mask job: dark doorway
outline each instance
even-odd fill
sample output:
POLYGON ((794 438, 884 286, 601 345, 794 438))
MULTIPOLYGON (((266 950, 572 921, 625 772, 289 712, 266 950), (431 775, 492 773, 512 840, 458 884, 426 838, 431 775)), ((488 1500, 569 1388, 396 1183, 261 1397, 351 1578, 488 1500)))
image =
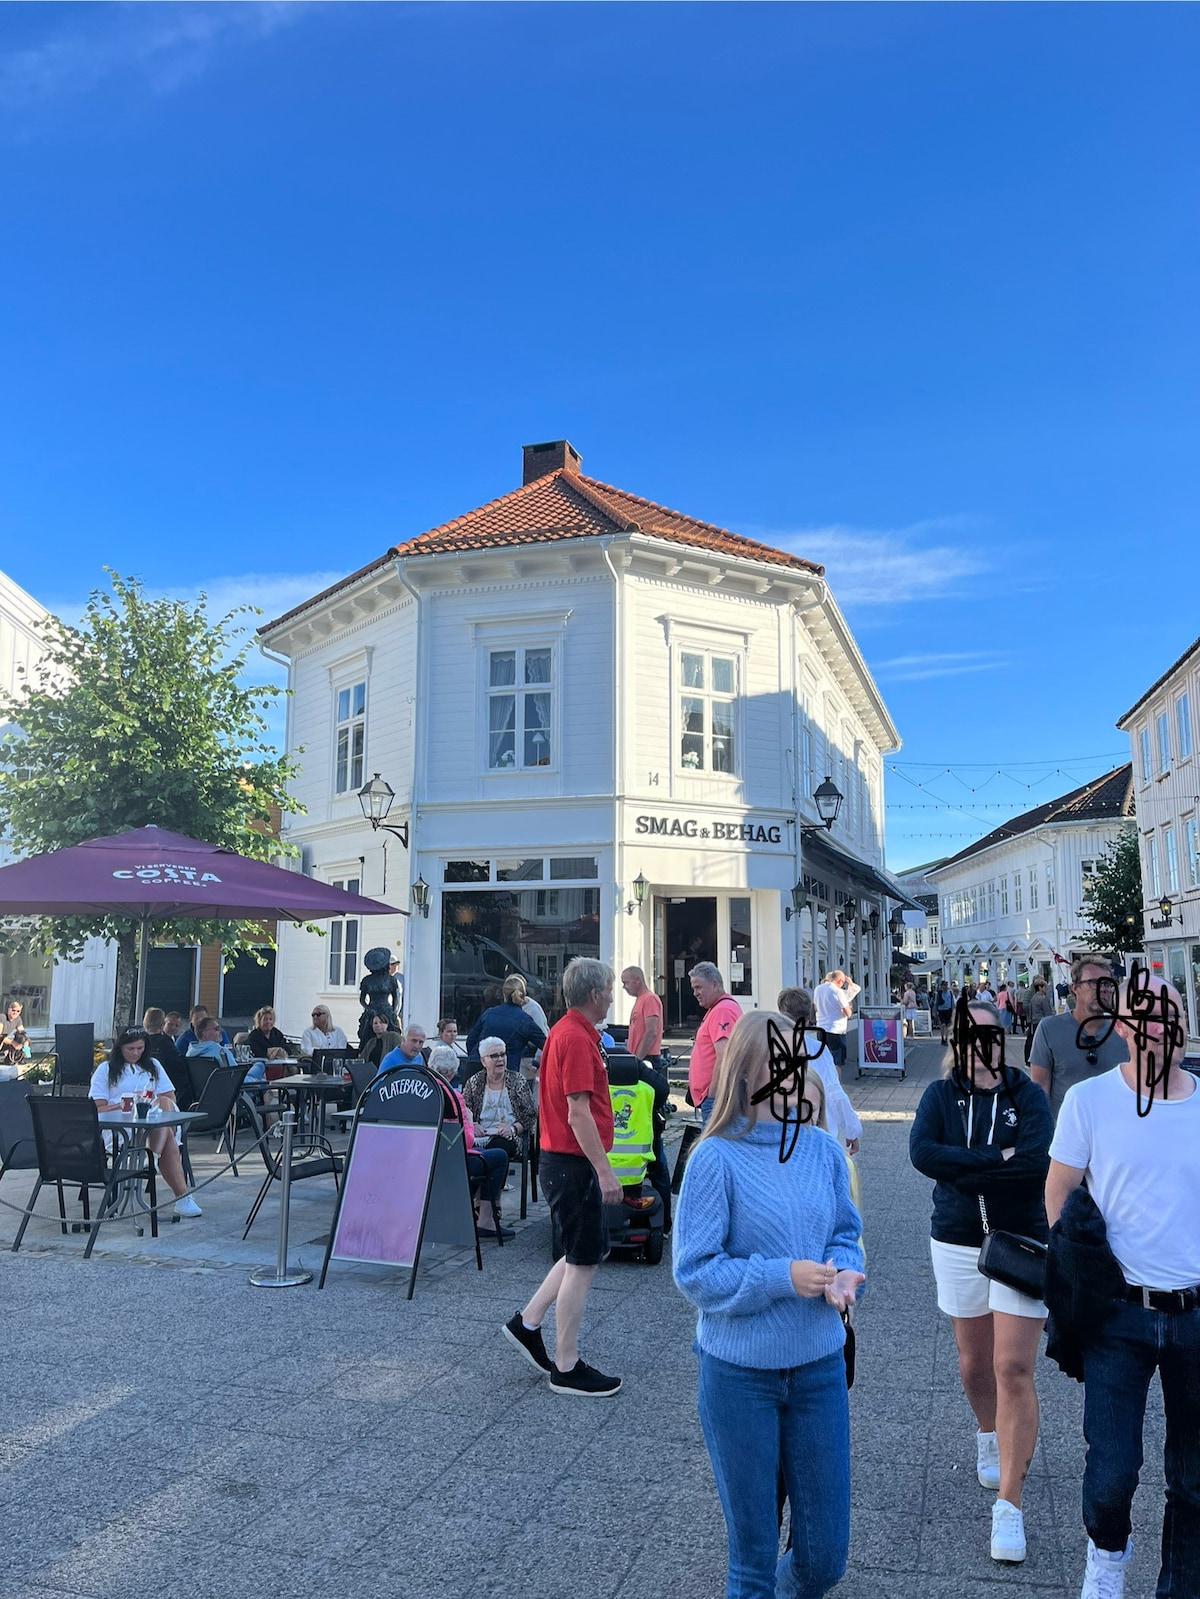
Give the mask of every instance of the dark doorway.
POLYGON ((222 991, 221 1012, 222 1019, 230 1032, 250 1026, 254 1014, 260 1007, 274 1005, 276 950, 264 947, 260 952, 266 964, 260 964, 250 951, 239 952, 232 965, 224 974, 222 991))
POLYGON ((195 998, 195 967, 197 951, 194 946, 160 946, 152 945, 148 951, 147 974, 145 988, 145 1003, 147 1008, 158 1007, 165 1011, 178 1010, 185 1018, 195 998))
POLYGON ((692 967, 699 961, 717 962, 717 902, 715 898, 689 897, 678 900, 668 900, 664 905, 665 919, 666 987, 665 1004, 668 1026, 697 1026, 703 1013, 693 995, 688 976, 692 967))

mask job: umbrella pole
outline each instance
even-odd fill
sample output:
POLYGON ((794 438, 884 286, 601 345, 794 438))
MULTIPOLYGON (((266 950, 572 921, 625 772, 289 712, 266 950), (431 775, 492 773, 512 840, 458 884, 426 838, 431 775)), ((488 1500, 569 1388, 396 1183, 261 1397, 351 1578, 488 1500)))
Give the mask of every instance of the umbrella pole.
POLYGON ((139 1025, 144 1012, 149 943, 149 916, 145 914, 141 919, 138 955, 138 959, 133 1025, 139 1025))

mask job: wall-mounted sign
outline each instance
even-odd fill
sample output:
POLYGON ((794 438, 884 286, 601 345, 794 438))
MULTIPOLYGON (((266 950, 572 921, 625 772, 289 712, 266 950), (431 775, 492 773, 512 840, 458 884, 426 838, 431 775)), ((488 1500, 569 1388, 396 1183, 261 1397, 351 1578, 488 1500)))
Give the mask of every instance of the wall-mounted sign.
POLYGON ((636 832, 640 835, 685 839, 713 843, 730 843, 737 842, 771 844, 779 845, 783 842, 781 826, 774 824, 767 824, 748 819, 721 821, 691 817, 674 817, 647 815, 640 815, 635 818, 636 832))

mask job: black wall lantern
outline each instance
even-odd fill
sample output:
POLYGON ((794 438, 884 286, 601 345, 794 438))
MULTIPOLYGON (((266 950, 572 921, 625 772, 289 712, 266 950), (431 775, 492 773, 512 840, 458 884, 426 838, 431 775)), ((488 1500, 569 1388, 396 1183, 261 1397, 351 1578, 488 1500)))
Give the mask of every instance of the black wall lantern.
MULTIPOLYGON (((830 830, 836 820, 843 802, 843 795, 828 775, 815 791, 812 797, 825 830, 830 830)), ((801 828, 801 838, 819 836, 820 829, 811 826, 801 828)))
POLYGON ((398 837, 405 848, 409 846, 409 824, 388 825, 386 820, 394 801, 394 789, 376 772, 371 780, 357 793, 365 820, 369 821, 374 831, 382 830, 398 837))
POLYGON ((412 885, 411 892, 414 908, 424 918, 428 918, 430 906, 430 887, 424 880, 421 875, 412 885))
POLYGON ((784 912, 786 921, 790 922, 793 916, 799 916, 807 907, 807 896, 802 880, 796 883, 791 891, 791 905, 786 907, 784 912))
POLYGON ((649 882, 640 871, 632 884, 633 900, 626 903, 626 913, 632 915, 638 909, 644 905, 649 887, 649 882))

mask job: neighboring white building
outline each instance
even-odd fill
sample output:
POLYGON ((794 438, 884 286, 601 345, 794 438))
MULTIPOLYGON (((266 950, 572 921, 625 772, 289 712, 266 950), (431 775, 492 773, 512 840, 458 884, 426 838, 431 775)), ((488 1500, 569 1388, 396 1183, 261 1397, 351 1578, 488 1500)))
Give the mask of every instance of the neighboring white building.
POLYGON ((405 908, 427 893, 428 915, 332 924, 327 941, 281 927, 276 992, 282 1027, 295 1027, 319 997, 348 1031, 356 1025, 363 950, 384 943, 399 952, 406 978, 406 1014, 429 1028, 444 1013, 468 1025, 505 973, 521 970, 548 1011, 557 1011, 562 968, 577 953, 644 967, 666 1002, 669 1024, 695 1019, 687 972, 697 959, 714 959, 745 1007, 773 1004, 778 987, 842 964, 874 995, 886 980, 888 899, 905 896, 883 873, 883 755, 899 745, 885 707, 818 566, 582 476, 576 451, 560 441, 526 448, 523 487, 395 548, 260 630, 264 646, 289 664, 288 748, 303 767, 295 791, 307 814, 285 823, 308 871, 405 908), (397 793, 389 821, 410 826, 409 847, 365 825, 357 793, 376 771, 397 793), (812 792, 829 775, 845 798, 831 833, 818 827, 812 792))
POLYGON ((1133 817, 1132 769, 1126 764, 1054 800, 1014 818, 925 873, 938 890, 944 972, 953 981, 1022 981, 1041 975, 1056 984, 1064 978, 1073 955, 1093 949, 1081 912, 1098 859, 1133 817))
POLYGON ((942 950, 939 897, 935 886, 929 879, 928 874, 942 864, 945 858, 896 874, 898 882, 912 897, 919 910, 903 910, 903 927, 899 936, 902 942, 895 947, 894 964, 902 970, 909 970, 918 987, 934 985, 940 976, 942 965, 942 950))
MULTIPOLYGON (((55 1022, 93 1021, 100 1033, 108 1030, 112 1021, 115 958, 111 949, 99 940, 88 940, 80 962, 55 962, 26 954, 0 954, 0 1004, 10 998, 21 999, 28 1032, 35 1038, 46 1038, 55 1022)), ((40 631, 49 615, 45 608, 0 571, 0 683, 7 694, 18 693, 45 652, 40 631)), ((0 864, 12 857, 0 837, 0 864)))
POLYGON ((1130 738, 1135 785, 1145 901, 1144 936, 1147 962, 1155 975, 1168 977, 1188 1003, 1190 1037, 1194 1045, 1200 1035, 1200 762, 1195 751, 1200 730, 1200 642, 1198 638, 1116 723, 1130 738), (1172 902, 1164 912, 1159 900, 1172 902))

